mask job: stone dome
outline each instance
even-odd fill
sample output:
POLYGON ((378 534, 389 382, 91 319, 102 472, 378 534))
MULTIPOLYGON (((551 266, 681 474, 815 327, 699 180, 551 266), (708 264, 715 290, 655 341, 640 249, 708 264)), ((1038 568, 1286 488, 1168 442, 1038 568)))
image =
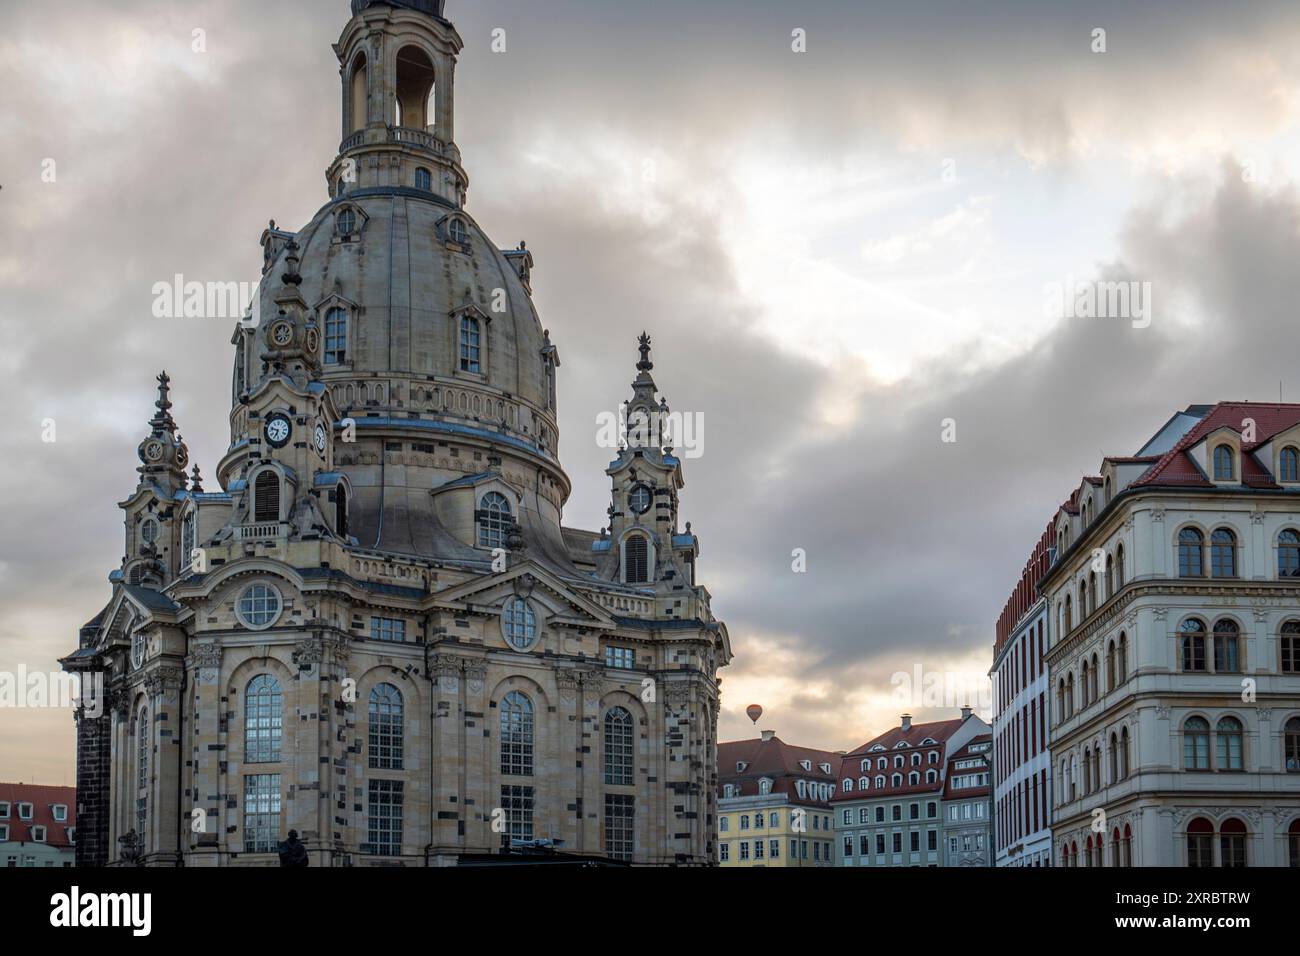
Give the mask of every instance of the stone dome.
POLYGON ((444 13, 445 0, 351 0, 351 12, 353 17, 370 6, 383 5, 411 9, 434 16, 443 17, 444 13))

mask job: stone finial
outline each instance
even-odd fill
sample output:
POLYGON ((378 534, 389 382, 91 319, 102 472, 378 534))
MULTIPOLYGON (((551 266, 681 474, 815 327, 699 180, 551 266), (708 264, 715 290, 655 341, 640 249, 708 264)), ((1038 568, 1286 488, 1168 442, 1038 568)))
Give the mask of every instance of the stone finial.
POLYGON ((203 493, 203 489, 201 484, 202 480, 199 466, 195 463, 192 468, 191 481, 191 493, 203 493))
POLYGON ((637 365, 638 371, 648 371, 653 368, 653 364, 650 359, 651 347, 651 338, 644 330, 638 339, 639 343, 640 360, 637 365))

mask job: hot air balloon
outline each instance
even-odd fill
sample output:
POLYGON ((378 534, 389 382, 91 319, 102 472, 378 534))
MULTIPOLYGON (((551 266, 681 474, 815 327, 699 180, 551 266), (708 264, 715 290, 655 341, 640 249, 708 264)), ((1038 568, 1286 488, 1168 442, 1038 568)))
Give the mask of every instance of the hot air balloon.
POLYGON ((755 704, 750 704, 746 710, 746 714, 755 725, 763 712, 763 708, 759 705, 755 704))

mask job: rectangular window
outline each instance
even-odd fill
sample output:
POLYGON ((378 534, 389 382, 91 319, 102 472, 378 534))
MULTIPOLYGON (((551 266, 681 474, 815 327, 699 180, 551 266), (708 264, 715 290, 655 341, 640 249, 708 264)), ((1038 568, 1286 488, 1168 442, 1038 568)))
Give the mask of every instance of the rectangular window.
POLYGON ((628 795, 605 794, 605 842, 607 855, 617 859, 628 860, 633 859, 635 844, 635 813, 634 796, 628 795))
POLYGON ((33 816, 33 805, 30 803, 20 802, 18 805, 18 815, 21 820, 30 821, 33 816))
POLYGON ((532 840, 533 836, 534 787, 528 786, 502 785, 501 790, 501 805, 505 815, 508 834, 512 840, 532 840))
POLYGON ((251 774, 245 776, 244 811, 244 851, 251 853, 269 853, 277 849, 280 826, 281 795, 279 774, 251 774))
POLYGON ((897 821, 901 820, 901 805, 897 804, 893 804, 891 810, 892 821, 897 821))
POLYGON ((846 857, 853 857, 853 841, 851 836, 845 836, 843 839, 843 855, 846 857))
POLYGON ((1188 867, 1213 867, 1212 850, 1213 838, 1211 834, 1188 834, 1188 867))
POLYGON ((0 824, 0 842, 7 842, 9 839, 9 826, 6 824, 0 824))
POLYGON ((478 320, 467 316, 462 318, 461 325, 460 352, 460 367, 462 371, 477 373, 481 372, 481 350, 480 329, 478 320))
POLYGON ((369 786, 367 816, 369 849, 372 854, 382 856, 399 856, 402 850, 402 833, 403 781, 370 779, 369 786))
POLYGON ((859 810, 859 823, 864 824, 869 823, 869 810, 865 807, 861 807, 859 810))
POLYGON ((741 841, 739 844, 739 860, 746 861, 750 859, 749 842, 747 841, 741 841))
POLYGON ((405 642, 405 620, 385 617, 372 616, 370 620, 371 634, 372 639, 395 642, 405 642))
POLYGON ((920 834, 916 831, 910 831, 909 846, 911 852, 918 852, 920 848, 920 834))
POLYGON ((901 833, 892 833, 892 853, 902 853, 902 837, 901 833))
POLYGON ((10 817, 10 802, 4 801, 0 803, 0 819, 6 819, 10 817))
POLYGON ((725 842, 720 844, 720 862, 729 862, 729 844, 725 842))
POLYGON ((750 817, 747 815, 741 815, 739 819, 740 826, 740 830, 748 830, 750 827, 750 817))
POLYGON ((761 840, 756 840, 754 843, 754 859, 759 860, 764 859, 765 843, 761 840))
POLYGON ((877 806, 875 809, 875 818, 877 823, 883 823, 885 819, 885 811, 883 806, 877 806))
POLYGON ((798 841, 794 839, 790 839, 790 847, 789 854, 791 859, 798 859, 798 841))
POLYGON ((633 669, 635 665, 635 656, 632 648, 607 645, 605 649, 605 663, 607 667, 622 669, 633 669))
POLYGON ((927 833, 927 849, 931 851, 937 850, 937 831, 933 830, 929 830, 927 833))
POLYGON ((876 837, 876 853, 882 856, 885 852, 885 838, 883 834, 878 834, 876 837))
POLYGON ((53 806, 53 817, 56 822, 65 822, 67 818, 67 807, 64 805, 59 805, 57 804, 53 806))
POLYGON ((40 826, 34 826, 31 828, 32 838, 33 842, 41 843, 46 842, 46 827, 40 826))
POLYGON ((909 808, 909 819, 915 820, 920 818, 919 804, 915 803, 912 803, 909 808))
POLYGON ((325 323, 324 364, 329 365, 343 364, 346 360, 347 320, 347 312, 341 308, 332 308, 327 313, 325 323))
POLYGON ((842 812, 842 821, 845 826, 851 825, 851 809, 845 808, 842 812))
POLYGON ((1281 641, 1281 670, 1286 673, 1300 673, 1300 636, 1283 634, 1281 641))
POLYGON ((769 840, 769 856, 773 859, 778 859, 780 852, 780 840, 769 840))

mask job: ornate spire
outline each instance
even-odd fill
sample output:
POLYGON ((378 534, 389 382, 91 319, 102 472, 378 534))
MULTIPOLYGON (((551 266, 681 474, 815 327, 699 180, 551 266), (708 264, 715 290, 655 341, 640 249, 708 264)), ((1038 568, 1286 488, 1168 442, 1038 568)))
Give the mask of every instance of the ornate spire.
POLYGON ((169 434, 174 431, 176 426, 170 412, 172 406, 169 397, 170 378, 164 369, 157 377, 158 385, 158 397, 155 404, 157 410, 150 424, 155 433, 165 432, 169 434))
POLYGON ((640 360, 637 365, 637 370, 647 372, 653 369, 653 363, 650 359, 651 345, 651 337, 643 330, 639 338, 639 342, 640 360))

